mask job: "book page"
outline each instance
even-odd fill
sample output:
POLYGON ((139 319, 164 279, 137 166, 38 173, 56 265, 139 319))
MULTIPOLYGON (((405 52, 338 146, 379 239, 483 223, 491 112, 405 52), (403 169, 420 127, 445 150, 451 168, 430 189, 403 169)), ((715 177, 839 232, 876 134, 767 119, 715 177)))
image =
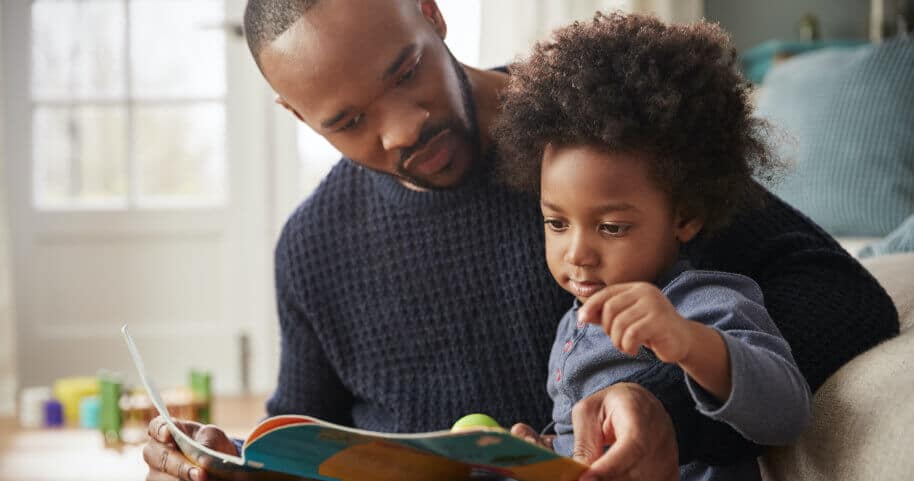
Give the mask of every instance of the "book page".
POLYGON ((176 426, 167 409, 152 378, 147 373, 142 358, 136 345, 129 333, 127 325, 124 325, 121 330, 141 381, 151 401, 160 415, 165 421, 169 431, 184 455, 192 462, 202 467, 208 472, 214 474, 244 472, 263 472, 258 469, 252 469, 245 466, 245 462, 242 457, 231 455, 213 450, 192 439, 176 426))

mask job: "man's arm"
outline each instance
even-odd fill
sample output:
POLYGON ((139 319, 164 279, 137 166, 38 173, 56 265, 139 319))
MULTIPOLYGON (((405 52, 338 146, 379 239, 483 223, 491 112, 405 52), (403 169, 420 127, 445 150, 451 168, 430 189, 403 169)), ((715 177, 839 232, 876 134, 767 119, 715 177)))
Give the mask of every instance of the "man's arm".
POLYGON ((743 274, 755 280, 763 291, 765 307, 790 346, 798 366, 806 378, 813 392, 832 374, 852 358, 899 332, 898 314, 889 296, 868 271, 838 245, 836 241, 810 220, 769 192, 765 208, 739 216, 726 231, 688 247, 690 257, 697 266, 743 274))
MULTIPOLYGON (((736 218, 728 228, 712 237, 700 239, 687 246, 687 254, 696 267, 743 274, 755 280, 762 289, 766 309, 790 346, 796 363, 813 393, 832 374, 852 358, 884 340, 897 335, 899 329, 897 312, 886 292, 864 268, 813 222, 771 194, 767 194, 767 204, 763 209, 748 212, 736 218)), ((678 440, 690 439, 688 446, 680 445, 680 463, 698 460, 714 464, 729 464, 741 457, 761 453, 762 448, 747 441, 726 424, 710 420, 697 412, 687 393, 674 382, 675 374, 658 366, 632 380, 646 387, 657 396, 668 410, 676 428, 678 440)))
POLYGON ((340 424, 351 424, 352 397, 342 384, 326 355, 310 320, 304 297, 297 282, 303 274, 301 246, 288 225, 278 242, 275 253, 275 279, 281 342, 281 355, 277 387, 267 404, 267 413, 271 416, 283 414, 304 414, 340 424))

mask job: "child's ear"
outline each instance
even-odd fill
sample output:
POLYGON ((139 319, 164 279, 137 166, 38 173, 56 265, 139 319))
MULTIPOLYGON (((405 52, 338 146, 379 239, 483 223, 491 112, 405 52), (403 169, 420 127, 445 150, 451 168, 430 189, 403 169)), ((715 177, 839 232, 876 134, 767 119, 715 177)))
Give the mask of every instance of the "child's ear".
POLYGON ((690 216, 680 212, 675 218, 676 225, 675 232, 677 240, 681 243, 685 243, 691 240, 700 232, 703 227, 703 219, 695 216, 690 216))

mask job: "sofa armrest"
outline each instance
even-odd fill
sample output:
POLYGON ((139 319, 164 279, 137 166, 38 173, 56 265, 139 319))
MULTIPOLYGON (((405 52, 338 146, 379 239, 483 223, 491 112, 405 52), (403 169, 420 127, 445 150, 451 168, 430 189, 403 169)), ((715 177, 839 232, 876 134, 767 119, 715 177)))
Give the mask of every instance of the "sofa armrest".
POLYGON ((812 423, 797 443, 786 447, 772 448, 759 459, 765 481, 853 481, 873 479, 909 479, 914 469, 914 457, 910 454, 914 441, 914 329, 910 329, 914 321, 914 253, 866 259, 863 263, 884 286, 896 305, 901 323, 900 335, 881 344, 853 359, 828 379, 814 395, 812 423))

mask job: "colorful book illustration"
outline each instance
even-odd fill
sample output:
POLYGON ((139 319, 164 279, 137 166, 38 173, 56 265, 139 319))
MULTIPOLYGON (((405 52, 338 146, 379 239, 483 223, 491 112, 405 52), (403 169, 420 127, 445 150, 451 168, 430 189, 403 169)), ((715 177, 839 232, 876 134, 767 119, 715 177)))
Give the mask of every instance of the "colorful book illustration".
POLYGON ((235 473, 258 473, 258 479, 293 479, 300 477, 330 481, 444 481, 499 476, 524 481, 574 481, 586 470, 586 466, 497 429, 489 428, 409 434, 395 434, 366 431, 338 425, 307 416, 287 415, 268 418, 259 423, 245 440, 240 456, 234 456, 209 449, 185 434, 175 425, 166 408, 153 381, 148 375, 136 345, 124 325, 122 332, 140 377, 152 402, 165 421, 178 446, 187 458, 215 475, 231 479, 235 473))

